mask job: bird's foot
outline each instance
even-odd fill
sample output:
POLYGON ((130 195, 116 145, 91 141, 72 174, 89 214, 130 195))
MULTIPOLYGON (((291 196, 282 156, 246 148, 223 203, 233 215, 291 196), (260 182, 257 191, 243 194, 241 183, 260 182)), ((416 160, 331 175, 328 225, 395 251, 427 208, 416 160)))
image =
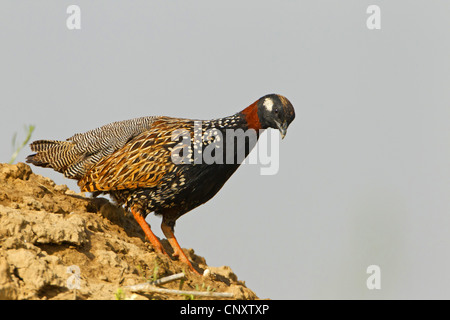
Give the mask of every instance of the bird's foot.
POLYGON ((185 254, 180 247, 176 247, 175 245, 174 251, 172 255, 173 257, 178 259, 180 261, 188 265, 189 269, 193 272, 198 275, 201 275, 193 266, 189 259, 188 258, 185 254))
POLYGON ((201 275, 193 266, 189 259, 187 257, 183 252, 182 254, 178 254, 177 256, 179 260, 180 261, 188 265, 189 269, 194 273, 198 275, 201 275))
POLYGON ((182 250, 175 237, 173 233, 172 228, 163 223, 161 227, 162 227, 163 232, 166 236, 170 244, 173 249, 173 253, 172 256, 177 258, 182 262, 188 265, 189 269, 194 273, 198 275, 201 275, 193 266, 192 264, 185 254, 182 250))
POLYGON ((155 243, 151 242, 151 244, 155 251, 162 254, 167 255, 168 255, 166 251, 164 249, 161 243, 159 242, 155 243))

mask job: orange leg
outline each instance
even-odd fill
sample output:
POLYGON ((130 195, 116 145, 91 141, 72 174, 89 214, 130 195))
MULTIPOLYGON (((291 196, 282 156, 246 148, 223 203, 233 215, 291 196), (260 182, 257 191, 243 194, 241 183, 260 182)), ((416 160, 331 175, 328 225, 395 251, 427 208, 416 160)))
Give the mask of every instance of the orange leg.
POLYGON ((200 273, 196 271, 187 257, 182 250, 178 242, 175 237, 173 232, 173 228, 168 225, 163 221, 161 225, 161 228, 164 234, 172 247, 174 251, 173 256, 179 258, 179 260, 185 263, 189 266, 190 270, 199 275, 200 275, 200 273))
POLYGON ((154 234, 151 230, 150 226, 149 225, 141 214, 135 211, 131 208, 131 211, 135 219, 138 223, 151 243, 155 250, 156 250, 161 253, 166 254, 165 250, 164 250, 162 245, 159 240, 154 234))

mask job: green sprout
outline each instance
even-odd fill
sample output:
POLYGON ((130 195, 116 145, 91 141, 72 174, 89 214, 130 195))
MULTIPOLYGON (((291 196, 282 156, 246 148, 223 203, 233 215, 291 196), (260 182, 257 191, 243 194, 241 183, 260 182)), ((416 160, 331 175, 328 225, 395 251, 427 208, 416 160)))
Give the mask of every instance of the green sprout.
POLYGON ((118 288, 115 294, 113 295, 115 295, 115 299, 118 300, 124 300, 125 298, 125 294, 121 288, 118 288))
POLYGON ((10 159, 9 164, 13 164, 17 157, 19 153, 27 144, 31 138, 33 132, 35 128, 35 126, 33 125, 29 125, 24 127, 25 131, 27 135, 24 141, 19 145, 16 144, 17 133, 14 133, 12 140, 12 146, 13 150, 15 150, 10 159))

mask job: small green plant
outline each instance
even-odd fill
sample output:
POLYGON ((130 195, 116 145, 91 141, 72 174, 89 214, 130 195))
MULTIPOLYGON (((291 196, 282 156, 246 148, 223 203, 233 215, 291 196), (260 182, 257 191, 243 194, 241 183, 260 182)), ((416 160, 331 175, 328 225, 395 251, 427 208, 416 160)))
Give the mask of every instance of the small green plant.
POLYGON ((183 294, 183 295, 185 298, 185 300, 195 300, 195 296, 191 294, 183 294))
POLYGON ((152 281, 154 281, 158 280, 158 276, 159 266, 157 262, 156 261, 154 267, 153 272, 152 281))
MULTIPOLYGON (((205 291, 205 284, 203 281, 201 288, 198 287, 198 284, 195 285, 197 291, 205 291)), ((206 292, 214 292, 215 290, 215 288, 212 288, 208 285, 206 288, 206 292)))
POLYGON ((115 293, 115 299, 118 300, 123 300, 125 299, 125 295, 122 289, 120 288, 119 287, 115 293))
POLYGON ((157 262, 155 262, 152 275, 151 276, 147 276, 147 274, 144 269, 139 263, 137 266, 137 267, 139 274, 143 279, 145 281, 151 282, 154 281, 158 280, 158 276, 159 266, 157 262))
MULTIPOLYGON (((195 290, 199 292, 204 292, 202 291, 211 292, 215 292, 216 288, 212 288, 208 285, 207 287, 204 282, 203 282, 200 288, 198 284, 195 285, 195 290)), ((185 300, 195 300, 195 296, 192 294, 183 294, 183 295, 185 298, 185 300)), ((180 291, 184 281, 184 280, 183 279, 180 283, 180 291)))
POLYGON ((29 125, 24 127, 26 133, 26 137, 24 141, 19 145, 16 144, 17 133, 14 133, 12 140, 12 147, 14 151, 9 162, 9 164, 13 164, 17 157, 19 153, 27 144, 31 138, 33 132, 35 128, 35 126, 33 125, 29 125))
POLYGON ((182 278, 180 281, 178 290, 182 291, 184 289, 182 289, 185 282, 185 278, 182 278))

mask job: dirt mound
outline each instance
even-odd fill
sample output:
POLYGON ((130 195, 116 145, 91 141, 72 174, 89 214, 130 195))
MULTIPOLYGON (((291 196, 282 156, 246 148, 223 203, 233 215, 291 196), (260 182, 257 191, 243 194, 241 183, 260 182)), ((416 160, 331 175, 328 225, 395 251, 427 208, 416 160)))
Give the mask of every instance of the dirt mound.
MULTIPOLYGON (((142 231, 131 215, 102 198, 93 199, 68 189, 66 185, 57 185, 50 179, 34 174, 29 166, 23 163, 15 165, 0 164, 0 299, 93 299, 185 299, 193 296, 161 293, 133 293, 124 287, 182 272, 187 269, 185 265, 167 256, 155 252, 145 239, 142 231)), ((256 295, 239 280, 229 267, 208 267, 204 258, 195 255, 192 249, 184 249, 187 255, 202 269, 208 269, 209 276, 198 276, 186 270, 184 280, 169 283, 163 286, 170 289, 195 291, 228 292, 233 293, 235 299, 257 299, 256 295)), ((167 252, 171 252, 170 246, 165 239, 161 241, 167 252)))

